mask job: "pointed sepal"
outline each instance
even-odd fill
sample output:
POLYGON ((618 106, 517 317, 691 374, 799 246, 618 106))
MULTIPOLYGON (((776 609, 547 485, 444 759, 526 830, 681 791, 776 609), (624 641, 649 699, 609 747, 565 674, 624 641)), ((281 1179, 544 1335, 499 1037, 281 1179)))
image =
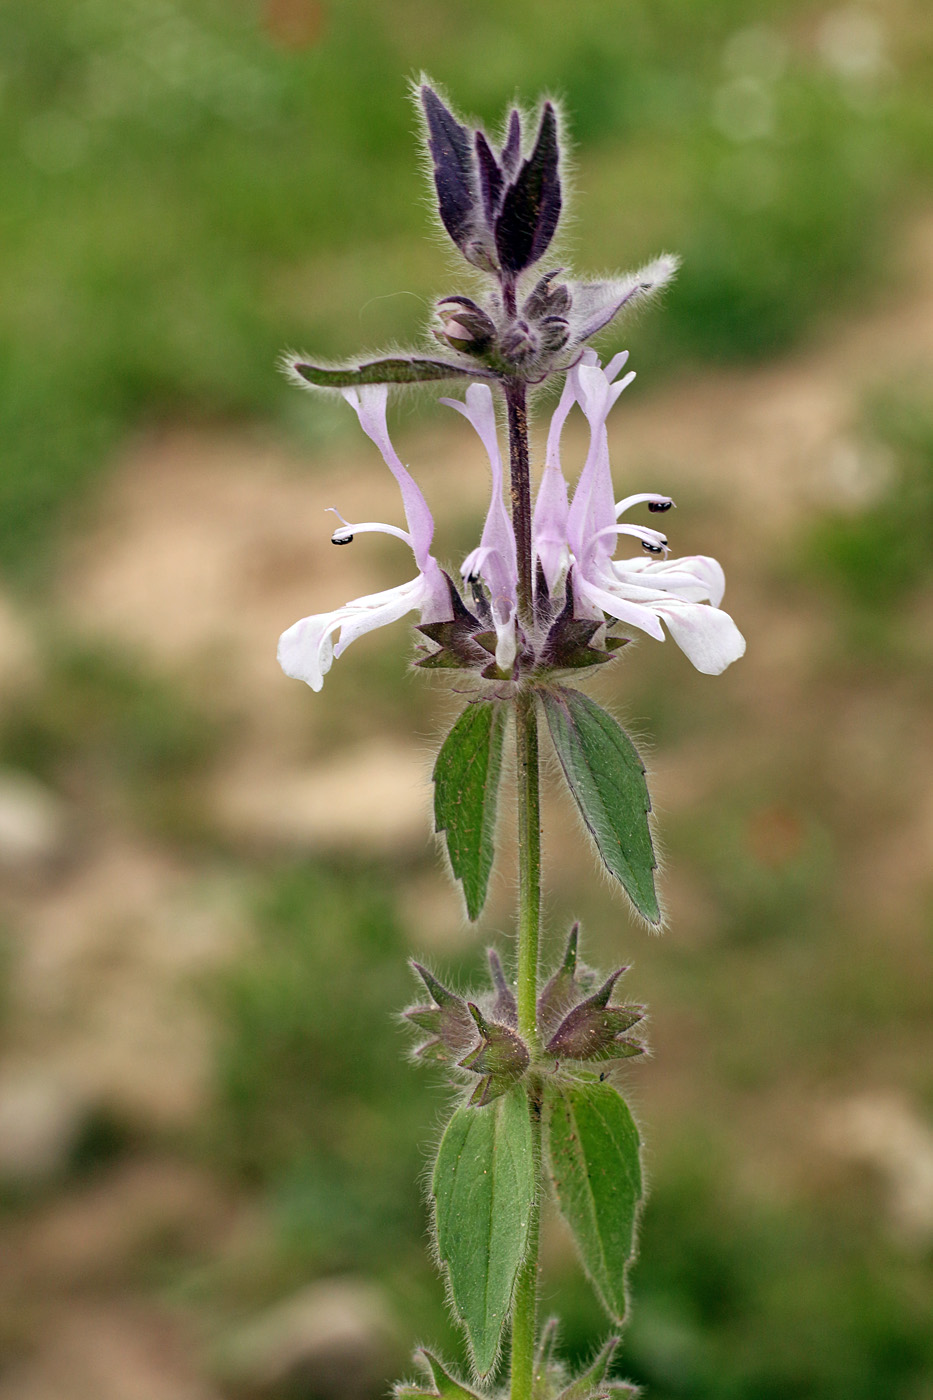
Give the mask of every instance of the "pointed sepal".
POLYGON ((509 117, 506 138, 500 153, 500 164, 506 178, 511 181, 518 169, 521 156, 521 114, 517 108, 513 108, 509 117))
POLYGON ((492 1006, 492 1014, 494 1019, 513 1028, 517 1026, 517 1003, 513 991, 506 978, 502 964, 496 949, 490 948, 487 952, 491 975, 496 994, 492 1006))
POLYGON ((540 663, 543 668, 562 669, 578 669, 604 663, 612 659, 612 654, 608 649, 591 647, 594 636, 604 624, 596 620, 576 620, 574 616, 574 598, 571 568, 566 581, 565 601, 560 613, 550 627, 540 654, 540 663))
POLYGON ((440 218, 451 239, 462 250, 469 242, 474 230, 477 195, 476 188, 476 169, 473 142, 469 130, 459 123, 437 94, 427 83, 422 83, 419 94, 428 132, 428 149, 432 160, 434 180, 440 218))
POLYGON ((535 1353, 535 1361, 533 1394, 536 1400, 544 1400, 551 1395, 553 1389, 548 1383, 554 1375, 563 1374, 563 1369, 555 1356, 560 1321, 555 1317, 550 1317, 542 1327, 535 1353))
POLYGON ((531 1400, 606 1400, 638 1396, 638 1388, 630 1383, 611 1378, 609 1372, 620 1339, 616 1336, 610 1337, 587 1368, 572 1378, 568 1378, 567 1368, 555 1354, 558 1323, 553 1317, 544 1326, 536 1349, 531 1400))
POLYGON ((482 624, 466 607, 452 579, 445 573, 444 577, 447 582, 452 616, 448 621, 421 624, 415 629, 436 645, 438 649, 419 658, 415 664, 423 668, 443 668, 460 669, 473 666, 484 659, 483 649, 475 643, 475 634, 482 628, 482 624))
POLYGON ((562 208, 557 117, 553 103, 545 102, 534 147, 505 193, 495 228, 496 247, 503 270, 514 275, 519 273, 542 257, 554 236, 562 208))
POLYGON ((596 1395, 604 1395, 606 1391, 605 1383, 614 1353, 619 1344, 619 1337, 611 1336, 605 1343, 590 1366, 561 1390, 556 1400, 587 1400, 596 1395))
POLYGON ((589 968, 582 967, 578 960, 580 923, 576 921, 570 929, 562 961, 539 994, 537 1005, 538 1023, 542 1036, 549 1037, 574 1005, 589 991, 595 979, 589 968))
POLYGON ((448 1063, 457 1060, 475 1043, 476 1035, 474 1022, 465 1000, 449 990, 426 968, 412 960, 411 967, 424 984, 433 1000, 433 1005, 415 1005, 402 1014, 417 1028, 432 1038, 419 1047, 415 1053, 420 1058, 448 1063))
POLYGON ((491 226, 499 211, 504 187, 503 173, 484 133, 478 130, 475 134, 475 152, 484 214, 487 225, 491 226))
POLYGON ((419 1348, 415 1353, 415 1360, 425 1373, 425 1384, 421 1385, 410 1382, 400 1382, 393 1390, 394 1400, 486 1400, 483 1396, 450 1372, 436 1356, 425 1348, 419 1348))

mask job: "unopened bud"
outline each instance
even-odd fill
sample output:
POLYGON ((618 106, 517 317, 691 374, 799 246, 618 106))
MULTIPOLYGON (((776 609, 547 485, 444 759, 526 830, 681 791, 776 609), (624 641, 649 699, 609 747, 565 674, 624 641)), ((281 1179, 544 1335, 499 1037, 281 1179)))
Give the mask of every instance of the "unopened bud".
POLYGON ((481 1036, 479 1044, 459 1062, 460 1066, 483 1077, 471 1099, 474 1104, 482 1105, 506 1092, 527 1070, 530 1060, 529 1050, 519 1035, 509 1027, 495 1022, 488 1022, 474 1002, 469 1004, 469 1011, 481 1036))
POLYGON ((570 291, 566 284, 552 282, 563 269, 558 268, 547 274, 539 280, 525 301, 522 308, 523 314, 529 319, 540 319, 547 315, 565 316, 571 308, 572 298, 570 291))
POLYGON ((532 358, 539 352, 539 338, 524 321, 518 321, 503 335, 501 345, 502 353, 507 360, 520 364, 532 358))
POLYGON ((435 332, 437 337, 463 353, 474 354, 485 352, 494 341, 496 333, 495 324, 486 312, 468 297, 453 296, 441 300, 437 306, 437 313, 441 321, 440 330, 435 332))
POLYGON ((568 321, 563 316, 553 315, 544 318, 541 323, 541 342, 544 349, 555 352, 563 348, 567 343, 570 337, 570 330, 568 321))

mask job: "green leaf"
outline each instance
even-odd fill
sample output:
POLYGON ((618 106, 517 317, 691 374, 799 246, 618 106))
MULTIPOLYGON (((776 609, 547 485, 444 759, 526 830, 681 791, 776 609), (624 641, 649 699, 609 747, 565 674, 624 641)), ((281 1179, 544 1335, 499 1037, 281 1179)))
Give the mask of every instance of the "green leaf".
POLYGON ((621 883, 638 912, 651 924, 660 923, 660 912, 654 880, 655 860, 648 820, 651 805, 643 765, 634 745, 616 720, 581 691, 557 686, 539 690, 554 745, 570 788, 607 868, 621 883))
POLYGON ((466 377, 472 379, 486 377, 482 369, 461 366, 445 362, 412 356, 387 358, 356 366, 324 367, 296 361, 291 364, 294 371, 310 384, 324 388, 341 388, 383 383, 406 384, 466 377))
POLYGON ((626 1104, 612 1084, 593 1081, 561 1084, 551 1080, 546 1092, 549 1168, 559 1207, 575 1238, 584 1268, 609 1315, 621 1323, 626 1312, 626 1271, 634 1250, 636 1225, 642 1193, 639 1134, 626 1104))
POLYGON ((495 852, 494 847, 498 791, 507 711, 502 703, 482 701, 467 706, 450 731, 438 755, 433 774, 435 789, 435 825, 438 833, 445 832, 448 852, 454 876, 461 881, 470 921, 478 918, 484 904, 495 852))
POLYGON ((457 1107, 445 1131, 432 1178, 438 1253, 448 1272, 453 1308, 466 1330, 476 1371, 483 1378, 493 1369, 511 1307, 516 1279, 525 1255, 535 1194, 530 1113, 525 1092, 518 1086, 486 1108, 457 1107))

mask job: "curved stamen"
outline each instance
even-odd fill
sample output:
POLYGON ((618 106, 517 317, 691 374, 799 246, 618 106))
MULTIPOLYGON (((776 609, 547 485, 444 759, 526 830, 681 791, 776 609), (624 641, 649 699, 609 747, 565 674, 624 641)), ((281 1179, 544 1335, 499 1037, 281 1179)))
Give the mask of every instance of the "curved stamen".
POLYGON ((336 508, 332 507, 327 509, 342 521, 342 525, 332 535, 331 542, 337 545, 349 544, 357 533, 375 532, 389 534, 405 542, 410 548, 414 549, 412 537, 409 533, 395 526, 378 522, 368 522, 354 523, 348 522, 336 508))
POLYGON ((617 519, 628 510, 639 504, 647 504, 651 512, 664 512, 674 507, 675 503, 670 497, 654 493, 639 493, 628 496, 615 504, 615 515, 617 519))
POLYGON ((669 548, 668 540, 661 532, 645 527, 630 525, 607 526, 598 531, 586 542, 585 560, 590 560, 597 542, 603 537, 625 535, 639 539, 645 549, 651 553, 666 554, 669 548))

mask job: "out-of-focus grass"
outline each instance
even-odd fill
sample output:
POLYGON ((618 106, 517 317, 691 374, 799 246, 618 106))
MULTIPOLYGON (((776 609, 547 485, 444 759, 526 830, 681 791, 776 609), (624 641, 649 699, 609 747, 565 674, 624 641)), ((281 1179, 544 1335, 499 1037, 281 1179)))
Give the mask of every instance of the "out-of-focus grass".
POLYGON ((236 1174, 271 1189, 290 1249, 299 1252, 314 1269, 341 1267, 364 1250, 371 1263, 391 1257, 400 1247, 416 1248, 419 1234, 419 1145, 431 1113, 423 1086, 403 1061, 405 1041, 394 1016, 412 993, 397 916, 381 879, 368 880, 362 872, 340 875, 309 864, 268 879, 256 910, 257 946, 242 964, 221 979, 219 995, 224 1031, 220 1052, 218 1154, 236 1174))
POLYGON ((42 673, 31 686, 6 703, 0 721, 0 763, 32 774, 59 791, 69 792, 91 808, 99 801, 122 804, 127 812, 163 837, 191 839, 197 825, 195 787, 223 734, 223 726, 200 711, 195 703, 139 660, 114 649, 82 645, 73 638, 60 636, 50 640, 42 673))
POLYGON ((854 1231, 851 1202, 840 1203, 829 1189, 787 1211, 770 1208, 723 1187, 722 1167, 700 1127, 682 1142, 676 1159, 665 1163, 646 1212, 635 1288, 637 1303, 626 1342, 627 1370, 659 1400, 728 1396, 732 1400, 781 1400, 790 1395, 821 1400, 872 1400, 872 1396, 920 1394, 933 1362, 933 1346, 924 1318, 923 1291, 924 1263, 893 1260, 888 1243, 871 1228, 854 1231))
POLYGON ((209 1137, 210 1156, 217 1167, 261 1193, 273 1227, 274 1247, 261 1272, 221 1271, 207 1291, 216 1305, 218 1297, 254 1304, 321 1274, 348 1271, 385 1280, 415 1333, 430 1334, 455 1351, 460 1344, 444 1314, 442 1295, 423 1247, 426 1213, 420 1185, 435 1121, 448 1094, 435 1073, 419 1071, 404 1062, 407 1036, 397 1013, 416 997, 396 908, 397 873, 381 867, 369 871, 306 863, 260 875, 253 907, 255 942, 240 961, 210 985, 219 1026, 216 1112, 209 1137))
POLYGON ((878 234, 889 215, 910 201, 928 173, 930 44, 922 8, 907 11, 890 31, 878 15, 801 3, 634 4, 610 19, 601 4, 484 3, 431 5, 429 24, 422 0, 305 3, 286 25, 275 5, 225 5, 212 0, 37 0, 0 12, 0 165, 4 258, 0 278, 0 437, 5 445, 0 495, 0 561, 28 574, 39 565, 62 507, 98 468, 126 428, 146 416, 261 414, 295 424, 295 402, 272 368, 279 349, 294 343, 337 355, 417 332, 433 294, 450 290, 439 240, 423 237, 428 217, 404 83, 423 66, 448 86, 463 108, 495 122, 513 91, 532 99, 544 88, 562 93, 579 147, 581 221, 575 232, 581 266, 633 264, 668 245, 685 253, 685 270, 668 315, 638 334, 644 360, 672 364, 686 357, 757 357, 788 345, 841 296, 882 282, 878 234))
POLYGON ((829 509, 809 537, 806 548, 808 571, 833 587, 850 608, 882 619, 933 579, 933 560, 928 546, 933 535, 933 411, 928 401, 889 398, 868 408, 857 446, 842 465, 848 468, 848 492, 841 492, 843 501, 829 501, 829 509))
POLYGON ((771 945, 780 937, 804 938, 826 915, 826 899, 832 887, 832 854, 830 838, 806 796, 796 806, 775 800, 776 783, 768 783, 769 799, 764 803, 726 796, 719 819, 693 819, 672 825, 669 836, 677 845, 679 858, 691 863, 717 905, 717 938, 737 944, 758 942, 771 945))

